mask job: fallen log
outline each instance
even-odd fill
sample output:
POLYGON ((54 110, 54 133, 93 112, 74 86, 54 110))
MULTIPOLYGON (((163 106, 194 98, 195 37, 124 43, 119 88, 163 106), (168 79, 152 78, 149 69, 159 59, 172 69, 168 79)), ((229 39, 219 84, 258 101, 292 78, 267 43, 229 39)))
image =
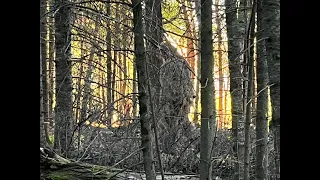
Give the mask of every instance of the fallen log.
MULTIPOLYGON (((119 169, 111 167, 102 166, 79 162, 61 157, 52 150, 48 148, 40 148, 40 180, 129 180, 146 180, 145 174, 142 172, 133 172, 127 169, 119 169)), ((199 176, 195 175, 183 175, 179 174, 165 173, 165 180, 186 180, 184 179, 193 180, 199 180, 199 176)), ((157 173, 156 179, 161 180, 161 174, 157 173)), ((139 165, 143 163, 139 163, 131 166, 139 165)))
POLYGON ((91 164, 73 161, 73 160, 66 159, 60 156, 50 149, 46 148, 40 148, 40 179, 45 180, 90 180, 104 180, 109 179, 111 180, 116 179, 116 175, 122 169, 111 168, 104 166, 93 165, 91 164))

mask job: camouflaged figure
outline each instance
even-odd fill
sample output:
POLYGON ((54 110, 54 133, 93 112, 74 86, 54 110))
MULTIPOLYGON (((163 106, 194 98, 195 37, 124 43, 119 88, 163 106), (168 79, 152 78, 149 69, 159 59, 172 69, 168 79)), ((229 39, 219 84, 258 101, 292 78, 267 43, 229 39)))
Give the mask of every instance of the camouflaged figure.
POLYGON ((183 134, 183 132, 187 130, 190 123, 188 120, 188 116, 190 109, 191 104, 192 106, 192 101, 195 96, 194 90, 192 86, 191 73, 191 69, 188 63, 182 56, 177 53, 176 49, 169 44, 164 42, 160 44, 161 58, 163 62, 162 66, 160 68, 160 82, 161 86, 160 95, 160 116, 161 120, 160 124, 162 124, 161 131, 160 135, 164 134, 162 142, 163 150, 167 153, 172 154, 172 151, 175 147, 176 142, 183 134))

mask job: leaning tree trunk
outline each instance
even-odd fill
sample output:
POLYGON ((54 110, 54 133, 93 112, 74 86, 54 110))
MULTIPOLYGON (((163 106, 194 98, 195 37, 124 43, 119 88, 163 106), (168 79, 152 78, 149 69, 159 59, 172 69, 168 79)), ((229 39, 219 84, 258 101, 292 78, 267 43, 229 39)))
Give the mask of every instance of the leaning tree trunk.
POLYGON ((71 59, 71 42, 70 13, 71 15, 70 9, 69 0, 55 0, 55 8, 57 9, 55 17, 55 29, 56 62, 56 98, 55 121, 54 146, 60 153, 66 157, 70 156, 70 152, 72 145, 71 143, 72 137, 73 114, 72 109, 72 88, 71 59))
POLYGON ((143 148, 143 153, 144 167, 146 174, 146 179, 151 180, 156 180, 155 169, 153 162, 153 154, 151 132, 152 134, 149 112, 147 90, 148 82, 147 76, 146 59, 146 55, 143 36, 144 36, 143 26, 142 19, 142 7, 141 0, 133 0, 132 3, 133 18, 134 28, 133 27, 134 33, 134 45, 136 66, 138 77, 138 87, 139 95, 138 97, 140 110, 139 111, 140 115, 141 133, 141 144, 143 148))
POLYGON ((262 18, 262 28, 263 30, 261 35, 266 38, 265 42, 266 50, 266 55, 268 63, 268 72, 269 76, 270 92, 272 108, 272 121, 273 127, 275 148, 276 156, 275 155, 276 175, 277 175, 276 179, 280 179, 280 0, 261 0, 262 18))
POLYGON ((214 61, 213 52, 212 29, 212 0, 201 0, 201 18, 200 31, 201 53, 201 108, 202 106, 201 115, 201 127, 200 131, 201 135, 200 154, 200 180, 210 180, 212 168, 211 167, 211 152, 213 137, 213 132, 215 129, 215 123, 216 119, 215 106, 214 97, 215 99, 214 84, 213 75, 214 61))

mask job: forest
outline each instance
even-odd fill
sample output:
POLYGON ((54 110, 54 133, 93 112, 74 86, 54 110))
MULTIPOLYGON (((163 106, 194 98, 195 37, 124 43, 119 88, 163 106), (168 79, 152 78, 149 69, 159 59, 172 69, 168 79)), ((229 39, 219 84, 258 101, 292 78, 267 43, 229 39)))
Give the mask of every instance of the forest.
POLYGON ((92 180, 113 179, 150 180, 181 179, 204 180, 280 180, 280 0, 40 0, 40 180, 92 180))

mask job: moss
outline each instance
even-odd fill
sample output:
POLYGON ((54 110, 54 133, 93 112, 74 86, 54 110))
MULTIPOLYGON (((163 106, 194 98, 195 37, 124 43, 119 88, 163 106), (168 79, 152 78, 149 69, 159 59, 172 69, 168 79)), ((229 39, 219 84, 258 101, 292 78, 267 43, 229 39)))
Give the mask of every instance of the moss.
POLYGON ((48 177, 52 179, 53 180, 70 180, 74 179, 72 175, 71 175, 66 172, 52 172, 48 177))

